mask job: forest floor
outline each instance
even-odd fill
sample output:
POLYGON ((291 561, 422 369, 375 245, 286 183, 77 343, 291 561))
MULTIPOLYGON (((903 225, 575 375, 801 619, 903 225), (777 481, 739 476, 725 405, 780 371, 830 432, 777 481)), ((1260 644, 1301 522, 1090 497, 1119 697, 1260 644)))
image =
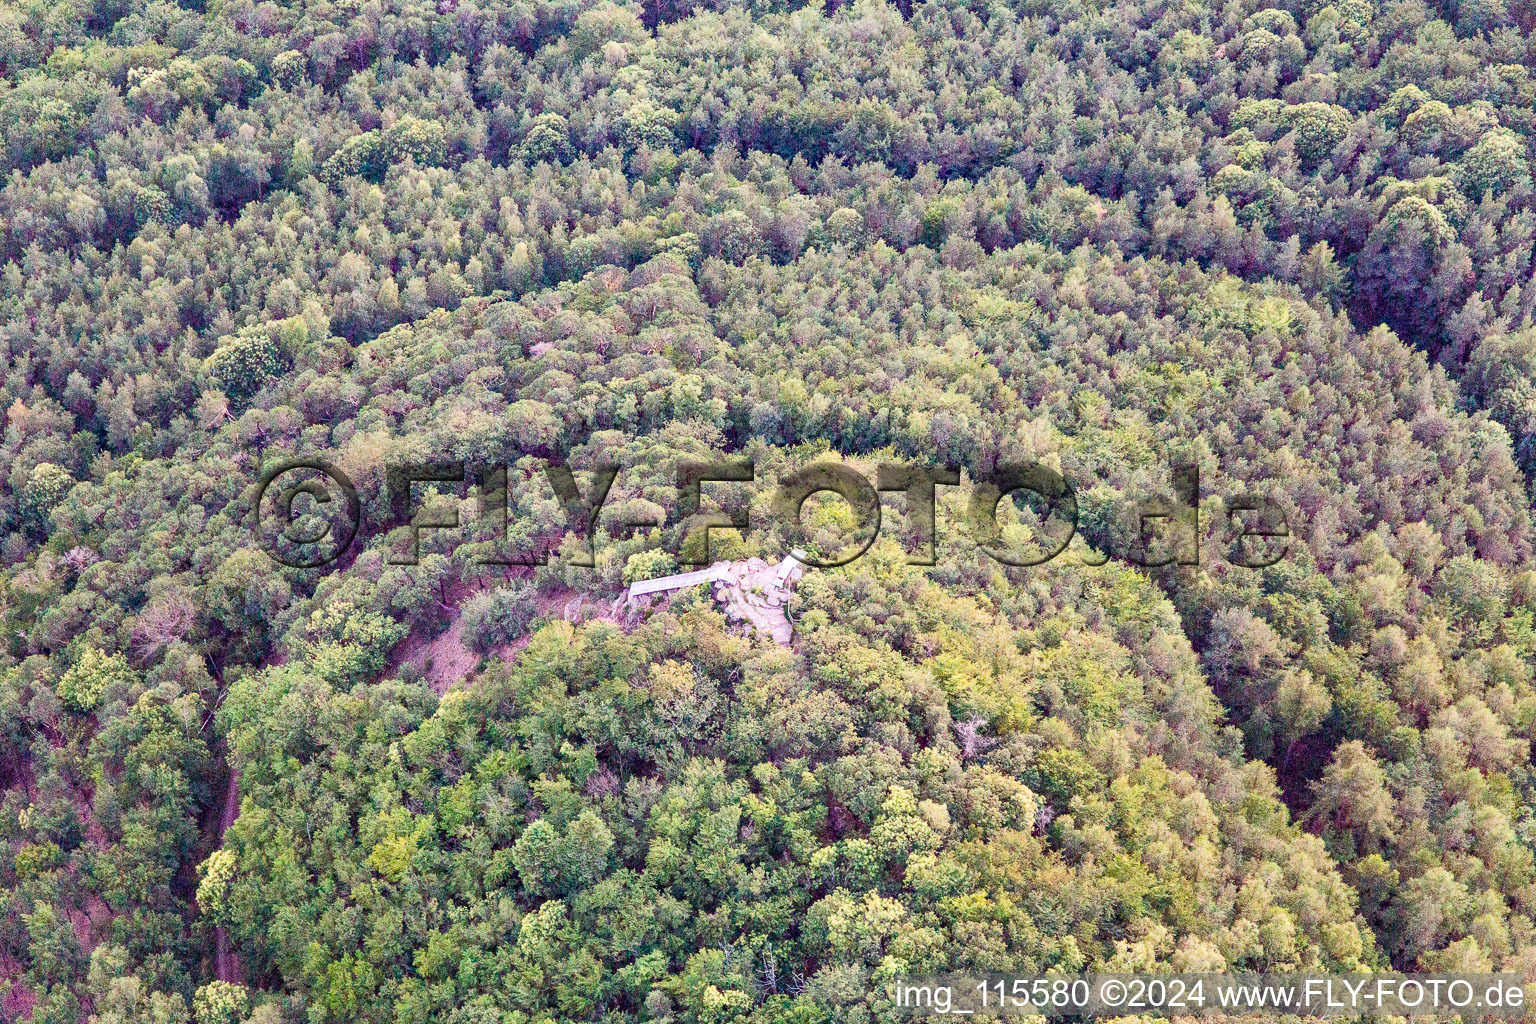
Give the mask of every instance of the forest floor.
MULTIPOLYGON (((490 587, 469 589, 455 594, 448 627, 434 637, 423 634, 409 636, 401 646, 395 670, 410 665, 414 666, 437 693, 442 694, 464 682, 481 663, 481 656, 467 645, 464 638, 461 610, 465 601, 474 594, 490 587)), ((626 627, 624 616, 613 613, 610 599, 572 588, 562 588, 538 597, 536 616, 545 619, 562 618, 574 622, 602 619, 626 627)), ((526 646, 532 635, 531 631, 512 644, 503 646, 495 653, 503 660, 508 660, 526 646)))
POLYGON ((0 988, 8 985, 0 995, 0 1019, 21 1021, 30 1020, 37 1001, 36 995, 20 979, 26 975, 26 969, 22 962, 0 953, 0 988))
POLYGON ((480 656, 464 644, 462 618, 458 606, 451 614, 450 625, 441 633, 428 641, 425 637, 410 638, 400 666, 412 665, 421 671, 423 679, 440 695, 463 682, 480 663, 480 656))

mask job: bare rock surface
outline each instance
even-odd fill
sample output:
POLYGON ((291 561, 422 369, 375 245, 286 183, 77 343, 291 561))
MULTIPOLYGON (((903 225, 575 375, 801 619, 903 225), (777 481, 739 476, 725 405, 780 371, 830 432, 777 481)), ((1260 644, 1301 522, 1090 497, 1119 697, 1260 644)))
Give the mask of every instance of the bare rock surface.
POLYGON ((769 637, 782 646, 790 645, 794 630, 785 611, 796 584, 803 574, 805 552, 797 549, 777 564, 771 564, 759 558, 718 562, 702 570, 633 583, 623 599, 626 606, 633 606, 651 595, 673 591, 707 583, 711 585, 713 598, 721 605, 728 620, 769 637))

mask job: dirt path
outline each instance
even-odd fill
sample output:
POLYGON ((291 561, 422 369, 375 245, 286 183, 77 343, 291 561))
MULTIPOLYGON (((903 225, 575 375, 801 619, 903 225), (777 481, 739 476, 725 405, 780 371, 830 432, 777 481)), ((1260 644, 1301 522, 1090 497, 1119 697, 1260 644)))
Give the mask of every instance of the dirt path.
MULTIPOLYGON (((226 929, 221 925, 216 928, 215 973, 217 980, 237 984, 242 983, 243 970, 230 946, 226 929)), ((220 817, 218 834, 221 843, 225 834, 238 816, 239 802, 239 778, 237 769, 231 766, 229 770, 229 780, 220 817)))

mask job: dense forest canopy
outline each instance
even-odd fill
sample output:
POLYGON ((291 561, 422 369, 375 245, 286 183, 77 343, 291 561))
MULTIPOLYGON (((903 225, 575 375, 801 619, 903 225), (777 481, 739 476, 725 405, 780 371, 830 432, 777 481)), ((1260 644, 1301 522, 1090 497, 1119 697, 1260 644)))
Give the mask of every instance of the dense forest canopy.
MULTIPOLYGON (((1536 6, 1527 0, 899 1, 663 0, 26 0, 0 8, 0 1021, 188 1024, 633 1022, 811 1024, 889 1019, 877 981, 935 970, 1536 970, 1536 190, 1536 6), (880 495, 884 526, 864 557, 799 581, 788 648, 732 628, 702 589, 635 611, 613 599, 703 557, 696 511, 753 526, 709 532, 712 557, 779 559, 795 544, 821 556, 869 541, 847 502, 813 498, 795 529, 774 513, 774 483, 812 466, 843 465, 873 482, 888 463, 957 470, 962 485, 940 488, 932 565, 913 564, 919 516, 899 491, 880 495), (291 455, 327 460, 356 484, 362 528, 331 566, 304 570, 275 562, 252 529, 258 479, 291 455), (1048 466, 1076 488, 1078 537, 1048 565, 1015 568, 983 554, 966 524, 969 487, 1021 463, 1048 466), (1174 500, 1176 467, 1199 469, 1200 564, 1137 565, 1145 501, 1174 500), (1273 566, 1242 568, 1222 530, 1252 494, 1283 512, 1291 537, 1273 566), (755 483, 710 483, 692 511, 676 483, 684 462, 746 459, 755 483), (590 534, 545 467, 554 462, 588 495, 598 466, 620 467, 590 534), (389 469, 436 460, 472 468, 392 502, 389 469), (494 516, 477 467, 504 468, 494 516), (496 563, 509 550, 548 556, 539 566, 496 563)), ((1002 538, 1020 551, 1052 545, 1039 510, 1004 502, 1002 538)))

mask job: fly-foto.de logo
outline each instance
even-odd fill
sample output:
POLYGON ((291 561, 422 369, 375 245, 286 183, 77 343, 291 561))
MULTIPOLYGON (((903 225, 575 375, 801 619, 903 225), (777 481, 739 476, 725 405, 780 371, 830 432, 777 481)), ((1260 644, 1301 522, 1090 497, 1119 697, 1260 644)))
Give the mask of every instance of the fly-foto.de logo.
MULTIPOLYGON (((475 466, 460 460, 388 465, 384 475, 389 513, 367 525, 356 485, 334 462, 296 457, 269 464, 258 481, 252 501, 256 539, 275 561, 294 568, 317 568, 335 563, 350 549, 365 524, 374 532, 405 527, 407 539, 388 553, 391 564, 417 565, 425 531, 460 529, 458 509, 431 508, 418 501, 423 487, 476 491, 480 521, 492 527, 492 548, 475 556, 477 565, 543 566, 556 557, 548 548, 521 550, 510 538, 529 533, 515 527, 506 465, 475 466)), ((938 488, 962 486, 957 469, 891 462, 878 464, 874 480, 845 463, 816 462, 777 477, 769 505, 775 526, 799 529, 807 500, 820 493, 837 494, 850 505, 855 526, 848 533, 863 539, 830 555, 804 554, 799 560, 814 568, 847 565, 867 552, 881 532, 883 494, 902 494, 908 527, 906 541, 909 564, 935 565, 938 488)), ((1077 489, 1059 472, 1038 462, 1000 466, 969 481, 961 525, 984 554, 1002 564, 1027 567, 1047 563, 1065 551, 1083 524, 1077 489), (1030 544, 1018 548, 1006 541, 999 509, 1006 498, 1032 511, 1040 527, 1030 544)), ((1090 539, 1102 550, 1148 568, 1200 564, 1201 508, 1198 467, 1186 466, 1172 470, 1172 497, 1154 497, 1117 509, 1116 520, 1132 527, 1120 533, 1122 551, 1098 529, 1090 539)), ((691 565, 711 565, 710 531, 750 532, 755 526, 746 508, 733 512, 703 509, 706 488, 760 483, 752 459, 678 462, 674 513, 607 525, 607 536, 616 538, 637 530, 679 525, 679 562, 691 565)), ((559 534, 576 533, 580 549, 565 556, 567 564, 591 567, 600 516, 623 469, 612 462, 592 466, 583 487, 571 465, 550 460, 541 472, 565 519, 559 534)), ((1283 507, 1267 496, 1245 493, 1225 499, 1227 563, 1244 568, 1263 568, 1277 563, 1288 552, 1290 529, 1283 507)))

